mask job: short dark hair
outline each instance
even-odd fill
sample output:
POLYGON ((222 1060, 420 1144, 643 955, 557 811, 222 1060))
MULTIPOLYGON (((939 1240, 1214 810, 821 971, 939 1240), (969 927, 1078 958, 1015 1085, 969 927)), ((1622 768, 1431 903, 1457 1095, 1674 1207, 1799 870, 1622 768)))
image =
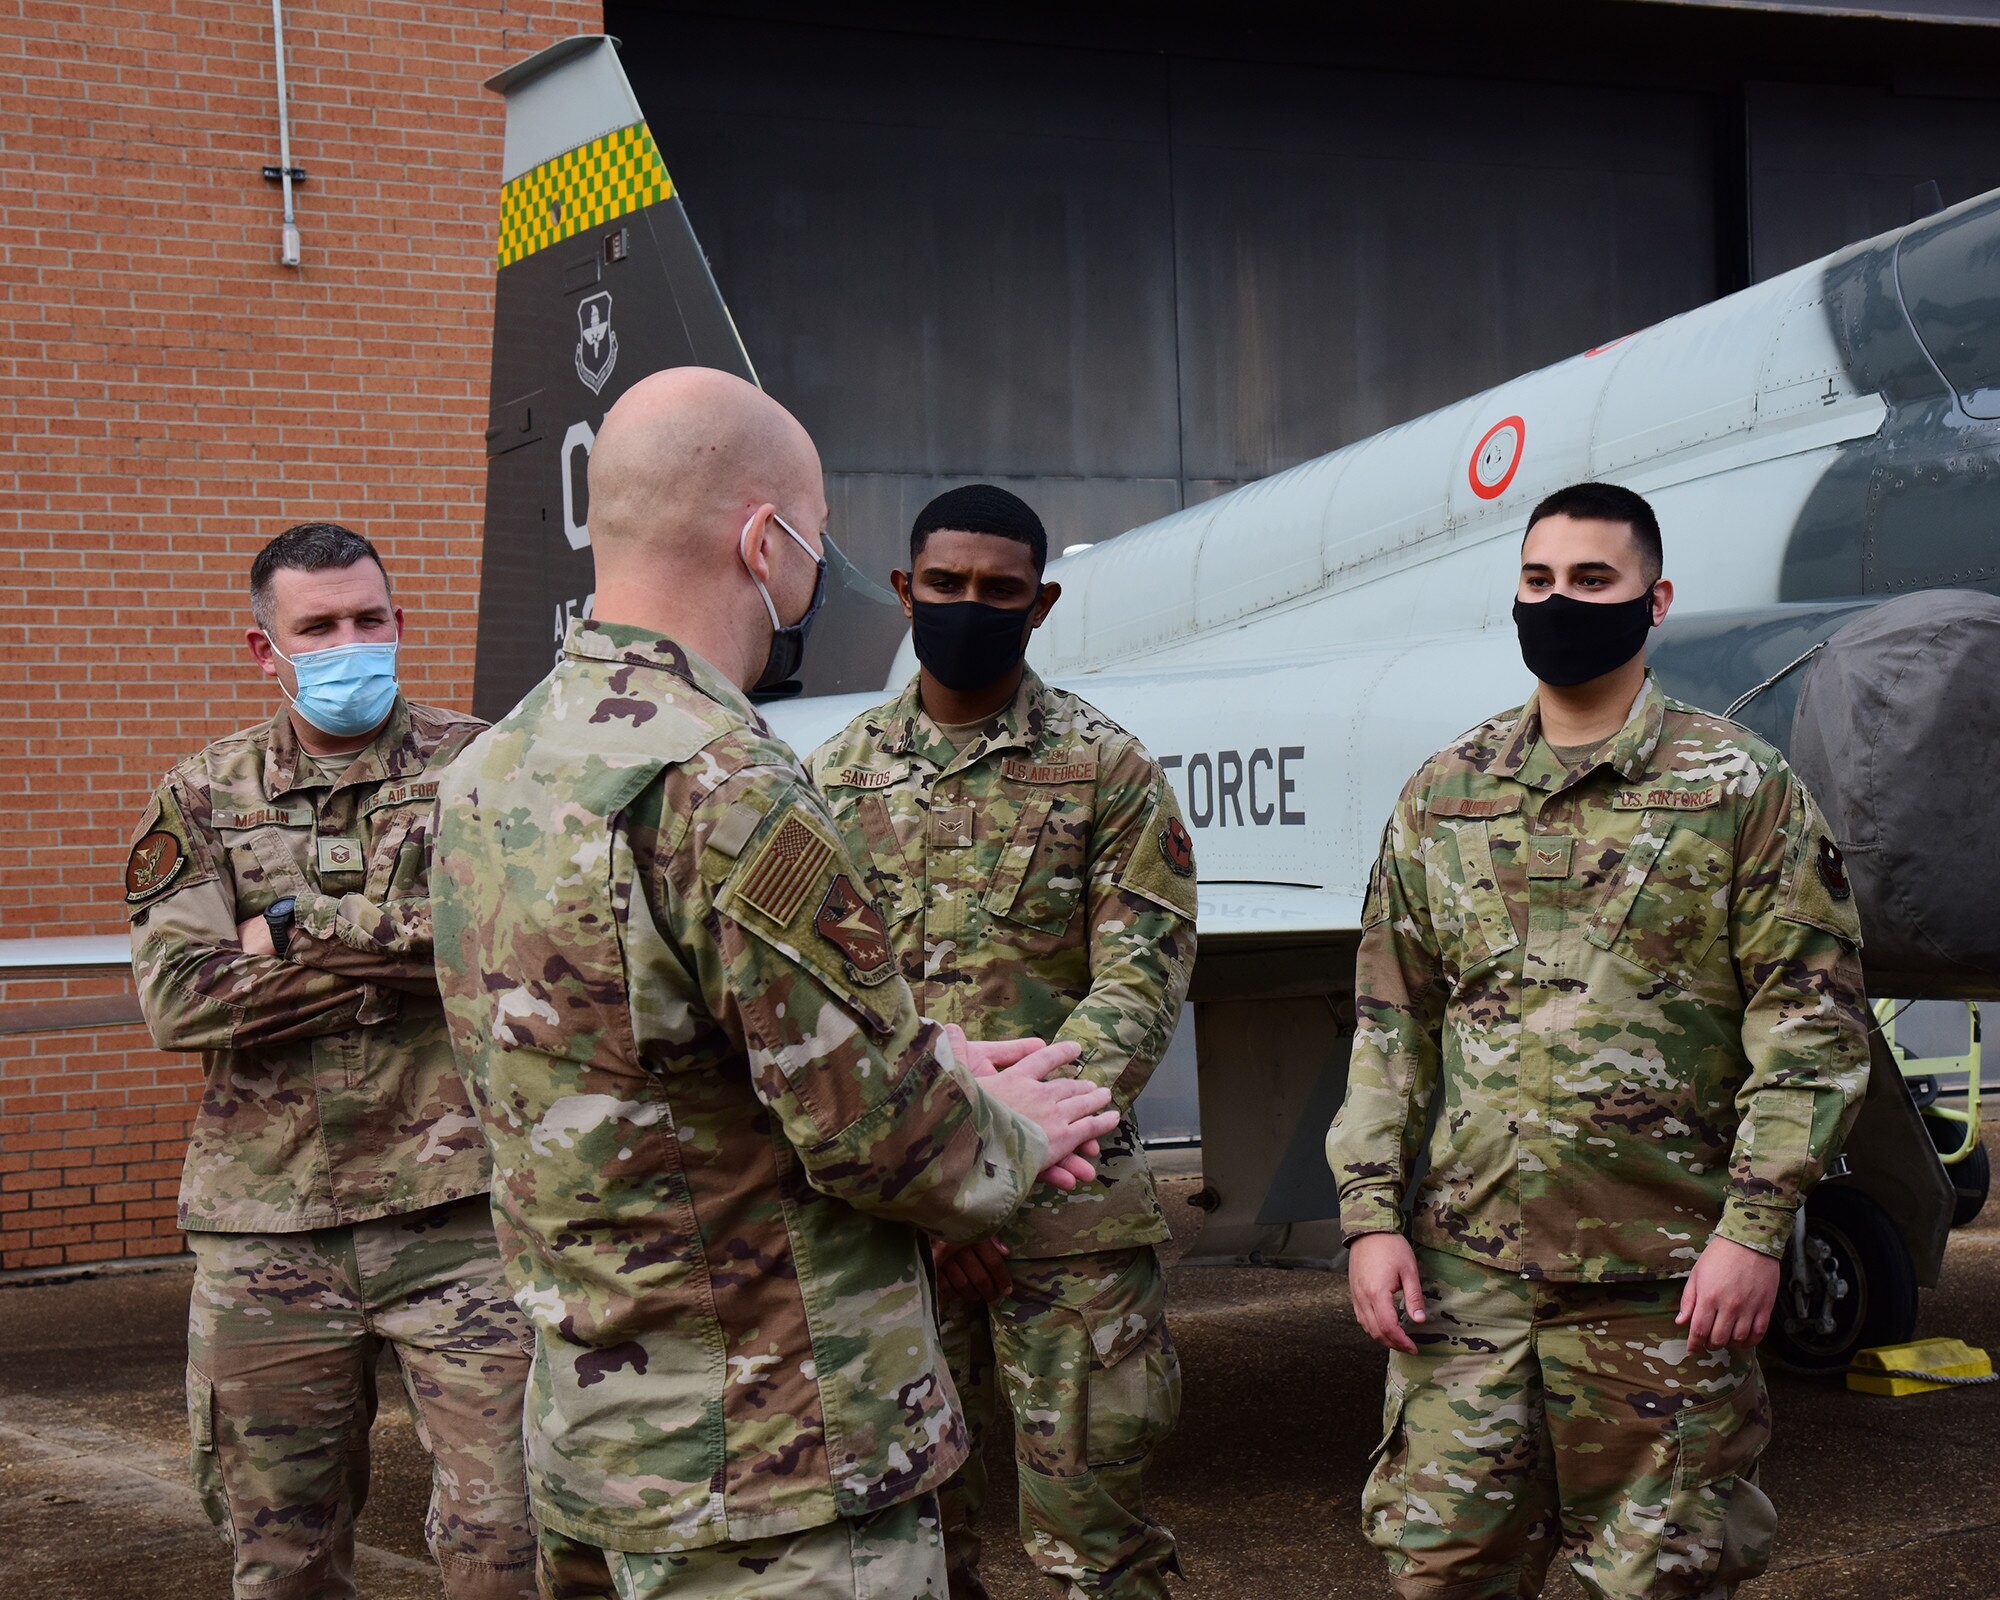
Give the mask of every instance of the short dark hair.
POLYGON ((1046 569, 1048 537, 1039 516, 1020 498, 1007 490, 991 484, 971 484, 942 493, 930 501, 917 516, 910 535, 910 557, 913 567, 930 533, 940 530, 955 530, 1006 537, 1028 545, 1038 576, 1046 569))
POLYGON ((1542 500, 1531 513, 1527 527, 1528 533, 1543 518, 1559 514, 1581 520, 1600 520, 1625 523, 1630 527, 1642 555, 1642 570, 1649 584, 1659 579, 1663 570, 1663 543, 1657 516, 1647 501, 1637 493, 1616 484, 1601 482, 1583 482, 1559 489, 1542 500))
POLYGON ((374 561, 388 585, 388 577, 378 552, 369 540, 342 525, 329 522, 307 522, 290 527, 268 542, 253 561, 250 577, 251 609, 259 627, 268 630, 271 624, 270 587, 273 575, 281 568, 311 572, 349 567, 365 559, 374 561))

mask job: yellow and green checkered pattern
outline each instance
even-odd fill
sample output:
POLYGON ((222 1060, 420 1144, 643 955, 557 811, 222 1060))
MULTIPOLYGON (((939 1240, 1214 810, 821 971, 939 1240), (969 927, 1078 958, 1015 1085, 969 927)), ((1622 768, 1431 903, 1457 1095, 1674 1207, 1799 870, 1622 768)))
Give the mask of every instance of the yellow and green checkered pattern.
POLYGON ((508 182, 503 186, 497 264, 502 268, 579 232, 591 229, 673 195, 673 185, 647 124, 640 122, 601 137, 553 159, 508 182))

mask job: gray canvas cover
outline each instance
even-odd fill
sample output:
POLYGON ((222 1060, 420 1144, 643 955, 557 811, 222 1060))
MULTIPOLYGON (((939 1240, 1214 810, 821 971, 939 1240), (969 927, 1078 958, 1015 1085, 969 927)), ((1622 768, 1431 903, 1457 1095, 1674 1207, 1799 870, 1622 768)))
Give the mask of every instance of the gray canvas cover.
POLYGON ((1974 591, 1939 589, 1902 596, 1867 611, 1834 633, 1807 669, 1792 727, 1790 758, 1822 808, 1845 859, 1861 911, 1868 985, 1875 995, 2000 996, 2000 598, 1974 591))

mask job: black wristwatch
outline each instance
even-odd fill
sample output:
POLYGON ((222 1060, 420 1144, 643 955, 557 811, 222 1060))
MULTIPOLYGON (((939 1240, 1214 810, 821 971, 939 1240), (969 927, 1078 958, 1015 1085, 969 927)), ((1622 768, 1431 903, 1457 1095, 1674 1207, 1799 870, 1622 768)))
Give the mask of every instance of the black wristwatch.
POLYGON ((269 930, 275 955, 282 958, 287 954, 294 916, 295 897, 287 896, 271 904, 263 914, 269 930))

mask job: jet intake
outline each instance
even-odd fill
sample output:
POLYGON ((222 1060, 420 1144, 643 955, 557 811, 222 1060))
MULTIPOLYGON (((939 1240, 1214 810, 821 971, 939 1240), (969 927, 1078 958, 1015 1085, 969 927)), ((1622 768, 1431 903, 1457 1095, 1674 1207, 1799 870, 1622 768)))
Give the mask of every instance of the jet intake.
POLYGON ((1818 800, 1844 856, 1862 914, 1865 968, 1871 993, 1899 997, 2000 998, 2000 832, 2000 598, 1974 591, 1942 589, 1908 594, 1875 606, 1840 626, 1804 670, 1790 740, 1790 758, 1818 800))

